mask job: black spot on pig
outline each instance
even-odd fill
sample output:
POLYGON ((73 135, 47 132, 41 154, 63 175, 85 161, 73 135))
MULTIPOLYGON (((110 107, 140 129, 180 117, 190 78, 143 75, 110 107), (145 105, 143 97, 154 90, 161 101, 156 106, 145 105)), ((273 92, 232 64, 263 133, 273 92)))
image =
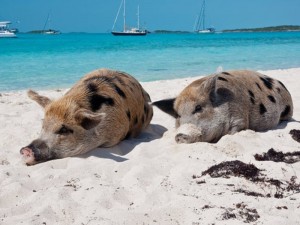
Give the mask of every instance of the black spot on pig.
POLYGON ((94 94, 89 97, 90 108, 91 106, 92 111, 94 111, 94 112, 100 109, 102 105, 102 104, 106 104, 107 105, 112 106, 114 105, 114 101, 113 99, 109 97, 105 97, 101 95, 95 94, 94 94))
POLYGON ((265 86, 269 89, 272 89, 273 87, 273 79, 272 78, 268 78, 267 76, 267 78, 261 77, 260 78, 263 82, 265 86))
POLYGON ((138 119, 136 115, 134 122, 134 124, 138 124, 138 119))
POLYGON ((97 93, 98 89, 97 85, 93 83, 88 83, 87 87, 89 92, 92 93, 97 93))
POLYGON ((248 90, 249 95, 250 97, 250 101, 253 103, 251 104, 255 104, 255 98, 254 93, 250 90, 248 90))
POLYGON ((122 98, 126 98, 126 95, 125 94, 117 85, 113 84, 112 85, 115 90, 122 98))
POLYGON ((227 72, 223 72, 221 73, 227 75, 231 76, 231 74, 227 72))
POLYGON ((228 82, 228 80, 222 77, 218 77, 218 80, 224 81, 228 82))
POLYGON ((263 106, 265 105, 261 103, 259 106, 260 108, 259 107, 260 113, 262 116, 266 111, 267 113, 267 110, 265 106, 263 106))
POLYGON ((288 104, 285 108, 285 109, 281 114, 281 118, 282 118, 288 115, 289 114, 291 109, 289 105, 288 104))
POLYGON ((271 102, 276 103, 276 102, 275 98, 271 95, 268 96, 268 97, 271 102))
POLYGON ((130 111, 128 111, 126 112, 129 122, 131 119, 131 115, 130 111))
POLYGON ((257 87, 262 91, 262 90, 259 84, 257 83, 256 82, 257 87))

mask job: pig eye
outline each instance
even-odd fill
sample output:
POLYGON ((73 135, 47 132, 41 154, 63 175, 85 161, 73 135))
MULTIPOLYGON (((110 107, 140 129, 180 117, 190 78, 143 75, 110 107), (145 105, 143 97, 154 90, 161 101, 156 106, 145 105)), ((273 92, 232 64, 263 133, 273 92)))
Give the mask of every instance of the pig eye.
POLYGON ((198 113, 202 111, 202 107, 199 105, 198 104, 195 108, 195 111, 194 109, 193 114, 198 113))
POLYGON ((56 134, 65 135, 72 133, 73 133, 73 130, 69 128, 68 129, 65 125, 61 125, 63 126, 56 132, 55 131, 56 134))

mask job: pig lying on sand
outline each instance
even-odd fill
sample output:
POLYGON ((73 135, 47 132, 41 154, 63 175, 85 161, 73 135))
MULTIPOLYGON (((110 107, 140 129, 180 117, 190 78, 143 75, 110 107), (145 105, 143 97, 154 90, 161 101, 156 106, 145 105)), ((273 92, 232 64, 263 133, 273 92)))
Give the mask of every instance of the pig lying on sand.
POLYGON ((264 131, 276 127, 280 121, 292 119, 293 111, 293 105, 291 96, 285 86, 279 81, 262 74, 251 71, 242 70, 240 71, 234 71, 224 72, 208 76, 193 82, 184 89, 176 99, 170 99, 158 101, 152 104, 176 118, 177 133, 175 140, 179 143, 208 142, 216 142, 223 136, 227 134, 233 134, 241 130, 250 129, 256 131, 264 131))
POLYGON ((152 107, 147 103, 151 101, 149 96, 136 79, 126 73, 104 69, 100 69, 92 72, 85 76, 60 99, 53 101, 30 90, 27 95, 44 108, 45 114, 41 133, 39 138, 31 142, 28 146, 21 149, 20 151, 24 158, 25 162, 29 165, 48 160, 73 156, 87 152, 97 147, 110 147, 117 144, 122 140, 128 137, 135 137, 149 124, 153 115, 152 107))

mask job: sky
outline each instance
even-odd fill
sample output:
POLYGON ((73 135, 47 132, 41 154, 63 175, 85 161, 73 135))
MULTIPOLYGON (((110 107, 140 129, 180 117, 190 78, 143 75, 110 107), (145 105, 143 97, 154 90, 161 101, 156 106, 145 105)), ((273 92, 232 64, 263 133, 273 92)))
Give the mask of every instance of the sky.
MULTIPOLYGON (((50 28, 59 30, 63 32, 90 32, 95 33, 110 32, 112 28, 121 0, 0 0, 0 21, 13 21, 11 28, 17 27, 21 32, 25 32, 33 30, 42 30, 46 21, 49 13, 50 15, 50 28)), ((211 26, 219 30, 241 28, 251 28, 282 25, 300 25, 300 0, 206 0, 206 16, 207 26, 211 26)), ((136 26, 136 22, 137 6, 140 5, 140 24, 148 30, 175 30, 192 31, 194 26, 197 15, 200 11, 202 0, 126 0, 126 13, 127 21, 129 26, 136 26)), ((117 22, 116 27, 121 29, 122 23, 121 15, 117 22)))

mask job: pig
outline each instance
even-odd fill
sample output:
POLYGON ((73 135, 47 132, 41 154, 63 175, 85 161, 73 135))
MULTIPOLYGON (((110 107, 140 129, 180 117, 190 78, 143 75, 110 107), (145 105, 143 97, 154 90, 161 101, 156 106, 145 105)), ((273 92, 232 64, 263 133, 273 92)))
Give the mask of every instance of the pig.
POLYGON ((293 104, 291 96, 289 92, 282 82, 257 72, 245 70, 222 72, 204 77, 195 81, 190 84, 175 98, 157 101, 152 104, 175 118, 177 131, 175 138, 177 143, 183 143, 206 142, 215 143, 223 136, 227 134, 233 134, 242 130, 249 129, 256 131, 265 131, 276 127, 282 121, 291 119, 293 112, 293 104))
POLYGON ((122 72, 105 69, 98 69, 86 75, 82 78, 63 96, 57 100, 52 100, 31 90, 28 91, 28 96, 39 104, 44 110, 44 118, 40 135, 38 139, 34 140, 27 146, 22 148, 20 151, 27 165, 31 165, 49 160, 73 156, 85 153, 97 147, 110 147, 116 145, 125 138, 134 137, 140 134, 142 130, 148 126, 153 116, 153 110, 150 101, 150 97, 137 80, 128 74, 122 72))

